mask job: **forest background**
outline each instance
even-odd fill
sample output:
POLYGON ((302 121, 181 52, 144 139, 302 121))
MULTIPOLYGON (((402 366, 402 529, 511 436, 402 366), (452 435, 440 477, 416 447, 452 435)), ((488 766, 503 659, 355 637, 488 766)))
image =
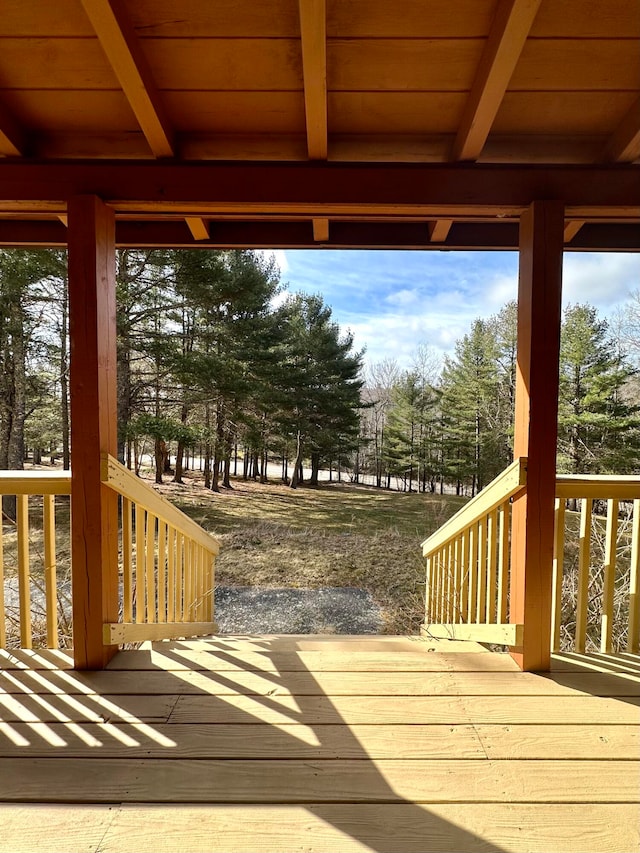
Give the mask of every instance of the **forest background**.
MULTIPOLYGON (((492 317, 476 319, 443 360, 425 343, 417 344, 410 367, 400 367, 393 359, 367 365, 364 352, 356 351, 352 335, 339 327, 321 295, 284 294, 276 261, 254 252, 154 251, 125 250, 118 253, 117 280, 119 457, 137 471, 145 451, 152 453, 157 483, 168 477, 180 484, 187 468, 202 470, 206 489, 230 488, 232 475, 265 481, 277 462, 280 480, 292 486, 317 485, 321 469, 332 479, 366 482, 380 488, 474 495, 511 461, 516 349, 516 305, 510 301, 492 317)), ((70 464, 68 369, 69 351, 65 252, 52 250, 0 251, 0 468, 22 468, 26 461, 59 460, 66 469, 70 464)), ((558 470, 572 473, 633 473, 640 466, 640 394, 636 376, 640 349, 640 295, 635 292, 611 322, 586 302, 565 308, 562 330, 558 470)))

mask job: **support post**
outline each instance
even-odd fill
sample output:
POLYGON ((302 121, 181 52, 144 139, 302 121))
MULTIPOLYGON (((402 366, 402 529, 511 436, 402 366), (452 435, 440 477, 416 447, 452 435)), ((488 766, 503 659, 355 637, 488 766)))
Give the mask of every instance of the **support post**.
POLYGON ((118 584, 117 495, 102 484, 100 474, 100 455, 104 450, 115 456, 117 450, 115 256, 115 213, 96 196, 87 195, 71 198, 68 207, 68 256, 69 292, 71 438, 72 460, 71 528, 74 662, 77 669, 102 669, 117 650, 116 645, 103 645, 103 624, 118 622, 118 584))
POLYGON ((564 204, 557 201, 536 201, 522 214, 520 226, 520 266, 519 273, 517 367, 514 436, 514 457, 528 456, 526 492, 514 498, 512 510, 510 621, 524 624, 523 644, 511 651, 520 668, 526 671, 547 671, 550 666, 550 646, 555 489, 563 242, 564 236, 564 204))

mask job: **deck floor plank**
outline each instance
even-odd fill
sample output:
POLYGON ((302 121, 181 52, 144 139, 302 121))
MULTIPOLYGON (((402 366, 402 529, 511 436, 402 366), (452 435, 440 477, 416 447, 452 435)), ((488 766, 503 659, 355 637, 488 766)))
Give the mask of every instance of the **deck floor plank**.
POLYGON ((112 695, 146 694, 151 695, 171 694, 178 689, 182 695, 221 695, 358 696, 417 696, 503 695, 560 696, 583 695, 606 696, 640 696, 640 678, 626 674, 618 675, 595 673, 554 673, 547 677, 531 673, 514 673, 390 672, 375 672, 375 679, 370 672, 242 672, 211 672, 109 671, 80 673, 62 670, 41 672, 19 670, 0 674, 0 691, 6 693, 65 694, 70 695, 108 692, 112 695))
POLYGON ((155 853, 174 853, 178 850, 194 853, 256 853, 257 848, 265 853, 343 853, 424 853, 429 850, 444 853, 499 853, 507 850, 516 853, 547 852, 562 853, 633 853, 639 849, 636 807, 627 805, 519 805, 515 819, 513 806, 503 804, 365 805, 314 805, 303 806, 125 806, 117 813, 101 847, 102 853, 137 853, 141 850, 153 849, 155 853))
POLYGON ((455 802, 499 802, 508 797, 510 803, 605 802, 637 802, 640 785, 640 762, 555 760, 517 761, 452 759, 368 760, 264 760, 106 759, 96 755, 92 758, 0 758, 0 802, 59 802, 62 797, 79 803, 150 802, 258 803, 357 802, 365 803, 388 802, 438 803, 455 802))
POLYGON ((492 654, 479 644, 396 637, 242 637, 153 643, 133 652, 121 652, 104 673, 74 672, 69 652, 3 652, 0 660, 0 853, 38 850, 119 853, 133 850, 292 853, 459 851, 543 851, 640 853, 637 816, 640 791, 640 674, 639 656, 555 655, 552 675, 521 674, 507 654, 492 654))

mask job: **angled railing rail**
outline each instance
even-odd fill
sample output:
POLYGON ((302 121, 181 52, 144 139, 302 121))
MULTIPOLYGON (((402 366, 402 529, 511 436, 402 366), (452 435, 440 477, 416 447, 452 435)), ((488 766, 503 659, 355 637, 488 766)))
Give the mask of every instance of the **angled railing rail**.
POLYGON ((510 562, 510 499, 526 485, 526 458, 522 457, 515 461, 422 544, 422 551, 427 563, 426 600, 426 616, 423 632, 431 636, 462 639, 515 646, 521 644, 523 625, 508 623, 508 597, 510 562))
MULTIPOLYGON (((58 648, 60 644, 59 634, 61 629, 70 641, 70 601, 61 602, 57 575, 58 563, 56 533, 68 541, 69 510, 67 501, 66 518, 60 521, 56 498, 60 496, 69 496, 71 492, 71 476, 69 471, 12 471, 0 471, 0 496, 13 498, 11 512, 2 514, 0 532, 0 647, 19 647, 29 649, 35 645, 39 647, 58 648)), ((68 571, 70 564, 67 555, 66 563, 68 571)))
POLYGON ((105 485, 117 492, 121 499, 122 621, 104 625, 105 644, 111 644, 211 634, 218 630, 214 621, 215 560, 220 548, 218 540, 202 529, 199 525, 108 454, 103 454, 101 462, 101 477, 105 485))

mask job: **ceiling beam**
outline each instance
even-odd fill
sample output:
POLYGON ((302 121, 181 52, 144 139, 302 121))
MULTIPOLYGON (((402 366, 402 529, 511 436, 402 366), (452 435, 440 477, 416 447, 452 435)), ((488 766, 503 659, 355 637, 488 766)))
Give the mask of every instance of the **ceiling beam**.
POLYGON ((26 135, 21 127, 10 112, 0 104, 0 156, 9 157, 15 157, 22 156, 26 153, 27 147, 26 135))
POLYGON ((327 242, 329 239, 329 220, 325 218, 313 218, 313 236, 315 242, 327 242))
POLYGON ((640 98, 638 98, 625 115, 605 146, 602 159, 608 162, 632 162, 640 158, 640 98))
POLYGON ((101 45, 119 81, 153 154, 157 157, 173 157, 175 153, 173 138, 174 134, 133 27, 128 18, 120 0, 81 0, 101 45))
POLYGON ((121 212, 143 212, 214 218, 218 213, 307 215, 320 218, 332 218, 333 214, 412 216, 447 219, 463 216, 516 216, 536 198, 563 200, 569 219, 588 219, 614 216, 637 219, 640 196, 640 166, 628 164, 577 166, 545 166, 470 164, 221 163, 160 163, 156 161, 116 161, 35 163, 25 160, 0 160, 0 211, 64 212, 65 203, 71 196, 88 193, 97 195, 121 212))
POLYGON ((432 243, 441 243, 445 242, 454 220, 446 219, 441 219, 428 223, 429 238, 432 243))
POLYGON ((185 220, 194 240, 199 241, 209 240, 210 236, 209 225, 203 218, 197 217, 186 217, 185 220))
POLYGON ((464 111, 452 151, 452 160, 476 160, 482 151, 525 43, 542 0, 498 0, 496 12, 464 111))
POLYGON ((299 8, 302 54, 308 157, 313 160, 326 160, 328 151, 327 106, 326 16, 326 7, 325 0, 299 0, 299 8))
MULTIPOLYGON (((423 222, 332 222, 330 240, 326 243, 315 242, 309 221, 284 222, 262 221, 221 221, 216 223, 215 234, 207 241, 194 242, 186 221, 182 220, 116 221, 116 243, 117 247, 158 248, 323 248, 359 249, 372 248, 434 250, 518 250, 518 224, 513 222, 454 222, 445 242, 431 243, 423 222)), ((631 224, 587 223, 565 251, 623 251, 638 252, 640 248, 640 228, 631 224)), ((9 247, 66 246, 69 233, 60 221, 50 220, 0 220, 0 246, 9 247)))

